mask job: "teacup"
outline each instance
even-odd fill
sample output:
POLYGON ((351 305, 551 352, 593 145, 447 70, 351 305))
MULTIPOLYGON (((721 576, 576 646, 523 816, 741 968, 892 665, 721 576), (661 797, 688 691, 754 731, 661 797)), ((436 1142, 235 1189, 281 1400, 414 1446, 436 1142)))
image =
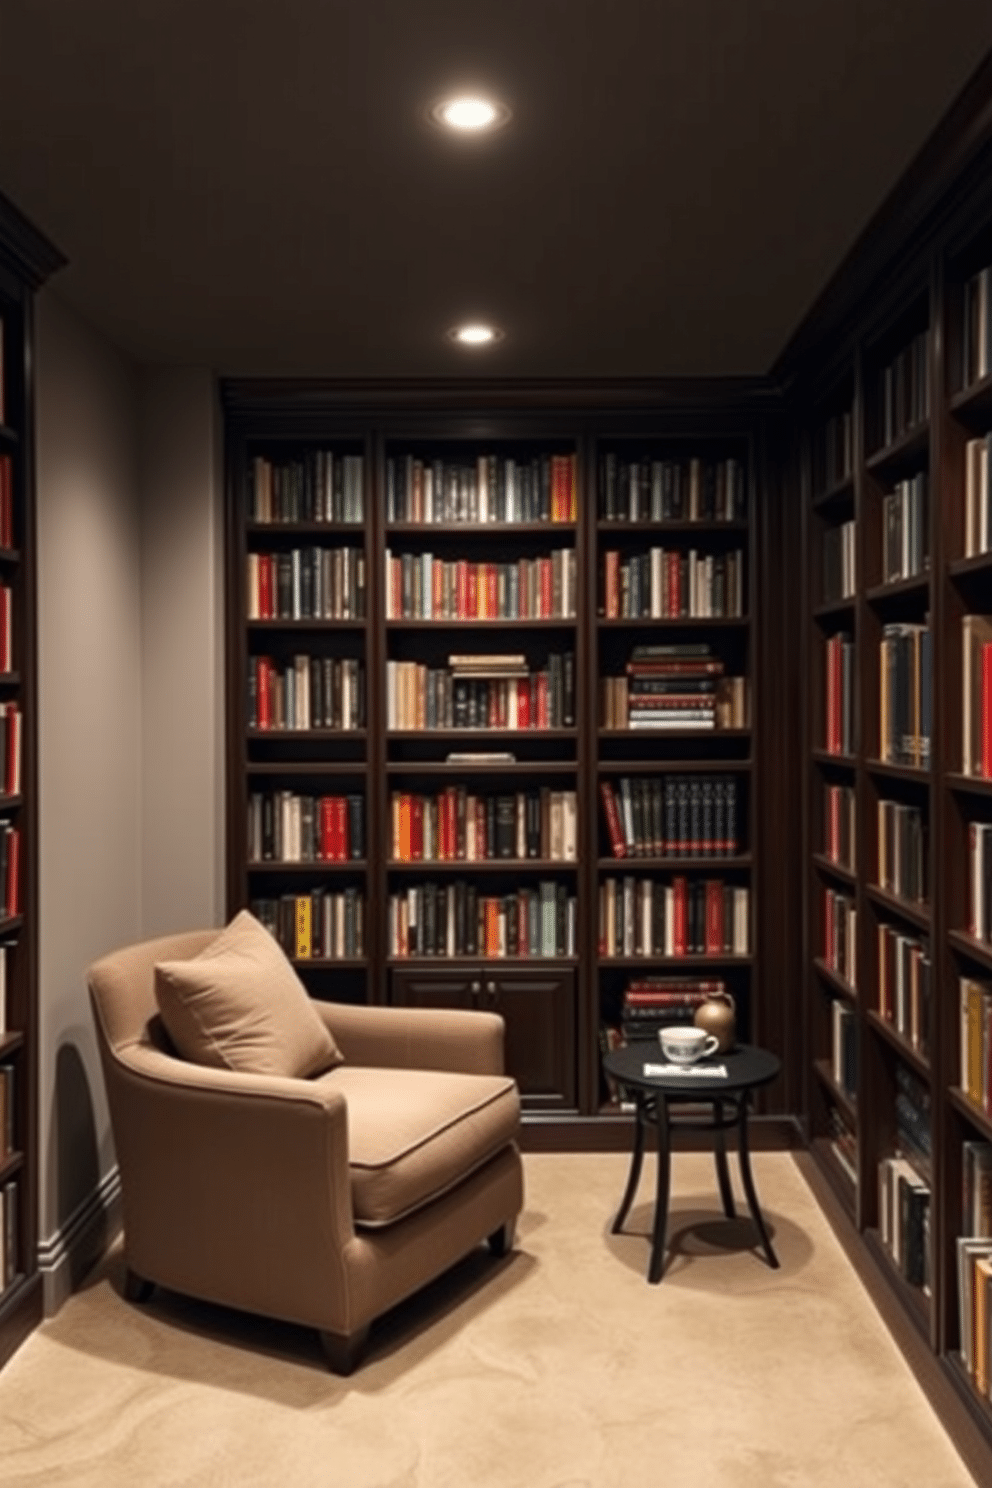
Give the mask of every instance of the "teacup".
POLYGON ((709 1035, 702 1029, 691 1026, 662 1027, 659 1031, 659 1040, 663 1052, 671 1063, 689 1065, 715 1052, 719 1046, 719 1041, 714 1035, 709 1035))

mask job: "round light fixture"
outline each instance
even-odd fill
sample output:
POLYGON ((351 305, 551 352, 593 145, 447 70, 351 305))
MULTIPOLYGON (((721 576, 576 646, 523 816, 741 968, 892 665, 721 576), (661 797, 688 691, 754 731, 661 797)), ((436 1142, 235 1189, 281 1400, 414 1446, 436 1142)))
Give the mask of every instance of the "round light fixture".
POLYGON ((458 133, 465 134, 475 134, 501 126, 510 118, 509 110, 502 104, 481 96, 461 95, 440 102, 430 111, 434 121, 458 133))
POLYGON ((463 346, 471 348, 477 348, 492 344, 501 339, 502 333, 494 327, 483 323, 471 322, 454 328, 448 333, 450 339, 463 346))

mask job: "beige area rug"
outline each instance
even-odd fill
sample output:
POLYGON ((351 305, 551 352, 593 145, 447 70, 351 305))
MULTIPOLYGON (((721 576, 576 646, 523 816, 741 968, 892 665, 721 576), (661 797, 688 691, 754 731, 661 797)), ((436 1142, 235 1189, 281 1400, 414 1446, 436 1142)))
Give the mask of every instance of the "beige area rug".
POLYGON ((329 1376, 310 1333, 164 1295, 142 1309, 122 1302, 119 1247, 80 1291, 24 1345, 0 1376, 0 1484, 40 1488, 157 1488, 161 1485, 290 1485, 294 1488, 616 1488, 697 1484, 702 1488, 907 1488, 970 1488, 970 1477, 891 1340, 789 1155, 758 1153, 754 1175, 783 1268, 772 1272, 759 1257, 750 1221, 722 1219, 709 1157, 680 1153, 673 1161, 672 1254, 661 1286, 645 1283, 653 1160, 649 1159, 625 1236, 608 1233, 628 1166, 624 1155, 531 1155, 526 1158, 527 1199, 515 1254, 496 1263, 483 1250, 376 1328, 367 1365, 348 1381, 329 1376))

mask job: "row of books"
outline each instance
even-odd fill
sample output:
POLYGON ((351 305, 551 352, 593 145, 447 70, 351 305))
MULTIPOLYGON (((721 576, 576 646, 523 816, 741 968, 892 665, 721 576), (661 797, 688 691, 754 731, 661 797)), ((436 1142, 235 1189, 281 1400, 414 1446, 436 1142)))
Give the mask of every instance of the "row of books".
POLYGON ((832 754, 852 755, 855 747, 854 666, 854 644, 848 632, 839 632, 827 639, 825 647, 825 706, 824 723, 826 751, 832 754))
POLYGON ((959 982, 960 1036, 960 1088, 973 1103, 992 1116, 992 983, 961 975, 959 982))
POLYGON ((908 623, 892 623, 884 626, 880 649, 880 756, 883 762, 922 768, 929 768, 932 712, 932 652, 931 633, 928 624, 908 623))
POLYGON ((879 1236, 898 1270, 907 1282, 929 1295, 931 1287, 932 1261, 931 1256, 931 1193, 929 1184, 906 1158, 899 1154, 881 1159, 878 1169, 879 1195, 879 1236))
POLYGON ((895 1065, 895 1086, 894 1115, 896 1150, 908 1158, 922 1174, 929 1175, 932 1151, 932 1100, 929 1086, 906 1065, 900 1061, 895 1065))
POLYGON ((607 550, 603 556, 601 612, 606 618, 687 618, 739 617, 744 614, 744 562, 742 550, 716 554, 704 554, 694 549, 683 551, 655 547, 646 552, 623 555, 618 549, 607 550))
POLYGON ((702 457, 621 459, 615 452, 606 452, 600 461, 598 517, 605 522, 728 521, 744 520, 747 501, 744 466, 738 458, 708 459, 702 457))
POLYGON ((577 611, 577 569, 575 548, 561 548, 549 554, 502 563, 469 561, 465 559, 445 560, 430 553, 394 555, 389 549, 385 555, 386 619, 442 620, 575 618, 577 611))
POLYGON ((249 494, 249 520, 260 523, 286 523, 319 522, 361 524, 365 521, 364 485, 364 462, 362 454, 341 454, 326 450, 313 450, 300 457, 289 460, 273 461, 263 456, 254 457, 252 473, 253 477, 249 494))
POLYGON ((992 267, 987 266, 966 281, 964 295, 964 313, 963 364, 964 386, 967 387, 987 376, 992 370, 992 267))
POLYGON ((926 897, 926 832, 921 809, 888 799, 880 799, 877 804, 878 882, 883 889, 910 901, 923 902, 926 897))
POLYGON ((18 1273, 19 1264, 17 1239, 18 1231, 18 1187, 16 1182, 10 1181, 0 1189, 0 1292, 12 1285, 18 1273))
POLYGON ((846 408, 827 418, 821 430, 819 448, 821 465, 820 472, 820 490, 829 492, 852 476, 854 463, 854 430, 853 409, 846 408))
POLYGON ((824 812, 824 855, 833 862, 851 872, 855 872, 856 834, 856 793, 854 787, 828 783, 823 786, 824 812))
POLYGON ((575 681, 574 652, 549 653, 545 669, 530 670, 524 658, 514 659, 518 664, 505 668, 503 676, 495 666, 462 667, 456 657, 449 657, 449 667, 432 667, 424 663, 389 660, 386 664, 387 729, 405 731, 452 729, 514 730, 570 728, 575 726, 575 681))
POLYGON ((912 338, 882 370, 882 444, 886 446, 928 418, 930 409, 929 370, 929 337, 927 331, 922 331, 912 338))
POLYGON ((246 600, 248 620, 273 619, 300 620, 327 619, 348 620, 364 618, 366 613, 365 555, 363 549, 344 547, 325 548, 312 546, 278 553, 250 552, 247 556, 246 600))
POLYGON ((22 776, 22 715, 18 701, 0 702, 0 792, 7 795, 17 795, 21 792, 22 776))
POLYGON ((574 862, 577 858, 577 792, 547 787, 512 793, 477 794, 459 786, 449 786, 432 797, 394 790, 390 799, 390 857, 397 862, 426 861, 549 860, 574 862))
POLYGON ((412 455, 387 457, 385 469, 386 523, 461 524, 574 523, 577 519, 576 455, 544 453, 520 459, 482 453, 471 463, 422 458, 412 455))
POLYGON ((713 879, 688 879, 680 875, 668 882, 631 876, 610 877, 601 882, 598 895, 598 934, 599 954, 604 957, 638 956, 747 955, 750 947, 748 888, 713 879))
POLYGON ((20 828, 8 821, 0 821, 0 914, 7 918, 12 918, 20 914, 20 849, 21 837, 20 828))
POLYGON ((364 799, 359 794, 313 796, 284 789, 266 793, 251 791, 248 802, 247 851, 249 863, 283 863, 362 860, 365 855, 364 799))
POLYGON ((896 483, 895 489, 882 498, 882 560, 883 582, 889 583, 921 574, 929 567, 928 528, 928 478, 925 471, 896 483))
POLYGON ((962 773, 992 779, 992 615, 966 614, 962 619, 962 773))
POLYGON ((360 957, 365 954, 365 905, 360 891, 353 886, 339 891, 318 888, 305 892, 252 899, 249 909, 272 934, 289 957, 296 960, 337 960, 360 957))
POLYGON ((15 547, 15 537, 13 527, 13 468, 10 454, 0 454, 0 548, 9 550, 15 547))
POLYGON ((964 557, 972 557, 992 551, 992 484, 990 480, 990 461, 992 457, 992 432, 982 437, 968 440, 965 451, 965 498, 964 557))
POLYGON ((604 779, 599 786, 611 852, 614 858, 730 856, 739 852, 738 817, 738 782, 734 775, 659 775, 621 776, 615 784, 604 779))
POLYGON ((857 1098, 857 1026, 854 1008, 848 1003, 836 998, 831 1001, 830 1013, 831 1023, 831 1074, 836 1086, 844 1092, 853 1103, 857 1098))
POLYGON ((968 824, 968 933, 978 940, 992 943, 992 824, 974 821, 968 824))
POLYGON ((471 881, 459 880, 448 884, 423 883, 389 895, 387 906, 387 955, 397 958, 420 957, 548 958, 577 955, 577 900, 565 884, 541 880, 536 887, 521 887, 511 894, 485 895, 471 881))
POLYGON ((622 675, 603 677, 600 682, 600 725, 606 729, 657 730, 686 729, 734 729, 747 727, 749 714, 747 678, 714 676, 704 680, 687 677, 673 681, 667 690, 646 691, 636 677, 622 675))
POLYGON ((16 1150, 15 1115, 15 1068, 12 1063, 0 1065, 0 1164, 5 1163, 16 1150))
POLYGON ((823 958, 827 966, 853 988, 856 984, 856 937, 857 915, 855 902, 852 896, 825 887, 823 891, 823 958))
POLYGON ((248 663, 247 694, 247 724, 250 729, 302 731, 321 729, 344 731, 363 729, 366 725, 365 668, 358 659, 298 654, 288 661, 277 661, 268 656, 250 657, 248 663))
POLYGON ((659 1029, 673 1025, 692 1023, 697 1009, 713 996, 726 996, 727 988, 724 979, 657 975, 637 976, 629 981, 622 994, 620 1031, 624 1042, 635 1042, 646 1039, 656 1041, 659 1029))
POLYGON ((831 603, 853 597, 856 587, 856 525, 853 519, 824 529, 822 544, 823 572, 823 598, 825 603, 831 603))
POLYGON ((925 938, 904 933, 881 921, 877 927, 878 982, 877 997, 878 1012, 923 1056, 929 1055, 931 1016, 931 962, 929 944, 925 938))

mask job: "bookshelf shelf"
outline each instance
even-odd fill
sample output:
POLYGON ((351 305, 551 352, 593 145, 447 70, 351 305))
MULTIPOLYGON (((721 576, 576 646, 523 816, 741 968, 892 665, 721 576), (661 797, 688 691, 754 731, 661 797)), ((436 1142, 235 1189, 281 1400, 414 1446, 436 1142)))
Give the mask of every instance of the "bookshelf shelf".
POLYGON ((925 572, 911 577, 871 586, 866 592, 865 596, 869 603, 881 607, 890 602, 902 601, 908 598, 916 598, 925 599, 929 591, 929 574, 925 572))
POLYGON ((851 1002, 857 1002, 858 998, 857 989, 850 984, 821 958, 817 957, 813 960, 813 965, 820 978, 836 993, 851 1002))
POLYGON ((816 606, 813 611, 813 616, 817 621, 832 624, 841 624, 845 618, 853 617, 856 606, 855 597, 846 597, 828 601, 816 606))
POLYGON ((753 855, 749 853, 727 856, 708 855, 692 856, 633 856, 621 858, 609 857, 599 857, 597 866, 603 871, 631 871, 645 869, 653 871, 696 872, 708 869, 729 869, 750 868, 753 863, 753 855))
POLYGON ((898 438, 869 456, 865 462, 866 471, 877 478, 897 474, 907 467, 917 464, 928 451, 930 436, 930 421, 925 421, 909 429, 898 438))
POLYGON ((965 1118, 986 1141, 992 1142, 992 1114, 986 1112, 969 1099, 965 1092, 953 1084, 948 1090, 948 1100, 958 1113, 965 1118))
POLYGON ((929 784, 931 772, 927 769, 914 766, 896 764, 870 757, 865 764, 866 770, 877 777, 923 784, 929 784))
POLYGON ((949 930, 947 936, 949 945, 956 951, 987 969, 992 970, 992 944, 978 940, 964 932, 959 930, 949 930))
POLYGON ((572 956, 540 957, 500 956, 487 956, 483 953, 473 955, 447 956, 387 956, 386 965, 391 968, 433 968, 437 970, 475 968, 482 966, 489 970, 504 968, 516 970, 532 970, 536 973, 564 968, 575 968, 579 963, 579 958, 572 956))
POLYGON ((953 560, 948 567, 950 578, 962 581, 976 578, 985 579, 992 575, 992 552, 986 552, 970 557, 953 560))
POLYGON ((813 853, 812 862, 820 871, 847 884, 852 885, 857 882, 857 876, 855 872, 832 859, 820 853, 813 853))
POLYGON ((655 954, 631 956, 599 956, 601 965, 612 968, 637 968, 643 970, 655 967, 670 969, 689 968, 701 968, 721 966, 734 967, 752 967, 755 958, 751 955, 725 953, 708 955, 698 954, 678 956, 666 956, 655 954))
POLYGON ((391 872, 434 874, 454 873, 459 875, 490 874, 511 874, 515 877, 521 874, 539 873, 546 875, 550 873, 574 874, 580 870, 576 860, 517 858, 416 860, 387 859, 386 866, 391 872))
POLYGON ((815 747, 810 751, 812 760, 820 765, 847 770, 853 770, 857 765, 857 757, 851 754, 835 753, 819 747, 815 747))
POLYGON ((751 623, 748 616, 686 616, 673 617, 635 617, 599 618, 598 624, 603 631, 618 630, 625 632, 632 630, 651 630, 678 631, 720 629, 747 629, 751 623))
POLYGON ((23 1170, 25 1159, 23 1152, 15 1151, 7 1156, 0 1164, 0 1184, 5 1184, 23 1170))
POLYGON ((398 633, 410 631, 430 631, 505 630, 524 633, 574 630, 577 625, 576 617, 547 617, 528 619, 493 617, 470 617, 464 618, 420 619, 391 619, 384 622, 386 633, 398 633))
POLYGON ((930 1300, 921 1288, 909 1284, 899 1270, 875 1229, 867 1229, 864 1238, 876 1261, 879 1269, 898 1296, 906 1313, 927 1341, 930 1337, 931 1315, 930 1300))
POLYGON ((387 537, 400 536, 424 539, 429 539, 436 534, 457 539, 461 537, 507 538, 514 539, 521 537, 548 539, 575 536, 577 529, 575 523, 551 522, 464 522, 386 523, 384 530, 387 537))
POLYGON ((0 1061, 22 1047, 24 1043, 24 1034, 19 1031, 10 1031, 0 1035, 0 1061))
POLYGON ((249 859, 246 865, 249 874, 303 875, 316 876, 324 874, 334 874, 364 872, 368 865, 365 859, 332 860, 326 859, 315 859, 307 861, 263 860, 255 860, 249 859))
POLYGON ((866 884, 865 889, 866 896, 877 906, 925 930, 929 930, 931 925, 931 915, 928 906, 913 902, 891 893, 875 884, 866 884))
POLYGON ((687 520, 683 521, 612 521, 601 519, 597 523, 597 532, 604 535, 619 536, 626 534, 649 535, 662 535, 666 533, 682 536, 715 535, 733 533, 740 535, 748 533, 749 523, 741 520, 719 521, 687 520))
POLYGON ((856 1123, 857 1117, 856 1106, 845 1089, 835 1081, 829 1061, 825 1060, 817 1060, 814 1064, 814 1070, 821 1083, 828 1092, 831 1098, 842 1110, 853 1127, 856 1123))
POLYGON ((963 421, 976 423, 980 426, 992 422, 992 374, 989 374, 950 396, 948 405, 950 413, 963 421))
POLYGON ((925 1055, 895 1028, 896 1027, 874 1009, 867 1009, 866 1016, 868 1025, 892 1046, 903 1060, 912 1067, 917 1074, 926 1079, 930 1079, 930 1064, 925 1055))
POLYGON ((847 476, 837 482, 828 489, 820 492, 813 497, 812 508, 818 513, 825 513, 830 512, 832 508, 852 505, 854 498, 854 482, 852 476, 847 476))
POLYGON ((984 777, 951 773, 946 776, 947 785, 952 791, 967 795, 992 796, 992 779, 984 777))
MULTIPOLYGON (((601 759, 596 762, 597 774, 614 776, 619 771, 629 775, 656 774, 662 771, 668 773, 707 773, 732 774, 746 773, 752 769, 753 761, 750 757, 712 759, 689 757, 660 759, 656 756, 650 759, 627 758, 619 759, 601 759)), ((626 739, 630 737, 631 731, 627 730, 601 731, 626 739)), ((719 730, 707 732, 719 736, 731 731, 719 730)), ((750 731, 736 731, 745 734, 750 731)))
POLYGON ((245 760, 242 764, 247 777, 264 776, 320 778, 332 779, 336 777, 361 777, 367 773, 368 765, 363 761, 286 760, 280 761, 245 760))
POLYGON ((287 632, 300 633, 345 632, 364 632, 366 622, 362 619, 295 619, 281 618, 279 619, 250 619, 246 622, 249 632, 254 633, 287 632))
POLYGON ((16 446, 20 441, 19 431, 7 424, 0 423, 0 443, 10 446, 16 446))

